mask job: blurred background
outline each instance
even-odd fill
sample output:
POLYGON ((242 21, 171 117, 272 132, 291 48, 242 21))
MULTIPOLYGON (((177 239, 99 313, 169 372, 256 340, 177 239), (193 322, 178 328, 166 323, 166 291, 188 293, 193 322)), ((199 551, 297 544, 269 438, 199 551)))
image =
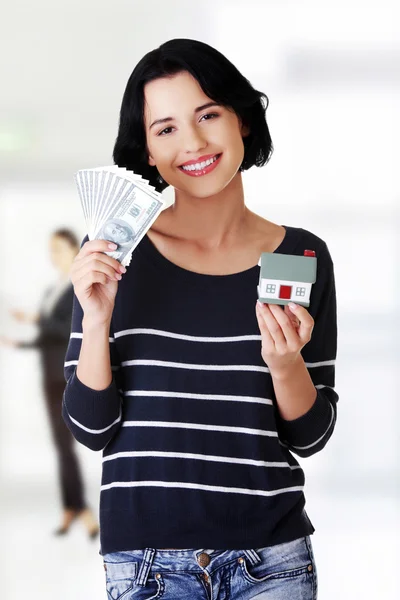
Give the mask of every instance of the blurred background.
MULTIPOLYGON (((87 232, 72 174, 78 169, 111 164, 123 91, 132 69, 145 53, 174 36, 203 40, 223 52, 270 101, 267 116, 275 151, 268 165, 243 174, 248 207, 270 220, 311 230, 326 241, 335 265, 339 332, 336 388, 340 396, 336 431, 322 453, 300 460, 306 474, 306 509, 316 529, 313 540, 318 570, 320 600, 393 599, 400 597, 397 572, 399 551, 399 513, 400 415, 397 376, 400 355, 399 330, 400 271, 397 262, 400 249, 400 191, 395 169, 399 159, 400 119, 400 8, 396 0, 338 0, 329 3, 312 0, 205 0, 201 2, 145 0, 26 2, 16 0, 3 6, 0 28, 0 334, 22 340, 35 338, 37 326, 12 319, 9 310, 37 311, 45 288, 56 280, 57 274, 49 259, 49 238, 55 229, 68 226, 81 240, 87 232)), ((0 521, 2 593, 7 600, 25 599, 93 600, 106 597, 98 538, 90 541, 82 524, 77 522, 67 537, 54 537, 51 533, 61 514, 55 455, 43 397, 38 351, 0 346, 0 521)), ((77 445, 76 451, 82 467, 88 500, 97 516, 102 455, 77 445)), ((171 190, 163 192, 171 202, 171 190)))

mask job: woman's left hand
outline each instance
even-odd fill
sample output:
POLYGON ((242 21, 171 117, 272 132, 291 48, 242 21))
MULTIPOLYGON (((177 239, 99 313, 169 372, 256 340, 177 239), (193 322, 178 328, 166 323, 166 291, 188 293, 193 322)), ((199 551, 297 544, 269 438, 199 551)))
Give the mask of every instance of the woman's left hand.
POLYGON ((283 372, 292 365, 299 359, 301 349, 310 341, 312 332, 314 325, 314 320, 304 306, 298 305, 293 310, 286 304, 283 311, 280 305, 272 304, 263 304, 257 301, 256 306, 256 315, 262 338, 262 348, 261 353, 264 361, 270 370, 271 374, 279 373, 283 372))

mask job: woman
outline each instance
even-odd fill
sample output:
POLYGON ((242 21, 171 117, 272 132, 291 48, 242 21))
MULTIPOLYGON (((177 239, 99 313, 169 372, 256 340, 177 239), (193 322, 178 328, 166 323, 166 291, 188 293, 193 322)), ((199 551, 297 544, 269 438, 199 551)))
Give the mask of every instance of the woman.
POLYGON ((71 523, 77 518, 81 519, 87 530, 90 538, 95 538, 98 534, 99 529, 91 510, 87 506, 84 496, 82 478, 74 446, 74 439, 64 422, 61 413, 61 405, 65 382, 63 370, 65 354, 70 332, 73 295, 73 288, 68 274, 79 249, 79 243, 74 233, 64 228, 56 231, 51 235, 49 248, 51 261, 59 273, 59 279, 55 285, 46 290, 39 313, 30 315, 18 310, 11 312, 16 320, 23 322, 36 323, 39 329, 38 336, 32 342, 23 342, 2 338, 3 343, 20 348, 36 348, 40 351, 43 373, 43 384, 47 410, 58 459, 58 470, 63 510, 60 526, 54 531, 57 536, 68 533, 71 523))
POLYGON ((249 83, 225 57, 209 46, 191 39, 171 40, 145 55, 132 72, 123 98, 114 156, 116 164, 139 173, 161 192, 168 184, 174 187, 175 203, 163 212, 135 250, 128 270, 104 253, 117 246, 104 240, 85 241, 70 271, 76 295, 67 361, 63 416, 76 438, 91 449, 104 451, 100 507, 101 546, 109 598, 232 598, 314 599, 317 595, 317 577, 310 536, 315 531, 304 509, 304 474, 294 455, 309 456, 322 449, 335 429, 337 395, 334 389, 334 367, 336 355, 336 304, 333 264, 325 241, 305 229, 275 224, 251 212, 245 204, 241 171, 267 163, 273 148, 265 116, 267 98, 249 83), (301 306, 261 305, 257 303, 258 263, 262 251, 303 255, 306 248, 314 250, 318 260, 317 281, 313 286, 309 310, 301 306))

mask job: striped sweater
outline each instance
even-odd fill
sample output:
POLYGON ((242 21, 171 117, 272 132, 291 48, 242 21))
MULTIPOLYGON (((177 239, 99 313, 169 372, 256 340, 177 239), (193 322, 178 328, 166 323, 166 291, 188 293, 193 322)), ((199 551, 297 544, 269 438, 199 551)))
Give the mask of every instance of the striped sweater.
POLYGON ((146 548, 191 548, 248 549, 281 543, 315 532, 305 511, 304 474, 294 455, 306 457, 322 450, 335 427, 338 395, 334 389, 337 337, 335 285, 333 264, 326 242, 305 229, 286 226, 285 238, 275 252, 302 255, 305 249, 314 249, 317 257, 317 280, 312 289, 309 310, 315 322, 311 340, 301 352, 316 389, 316 401, 306 414, 294 420, 284 420, 278 413, 271 375, 261 356, 261 338, 255 314, 260 266, 230 275, 204 275, 184 269, 165 259, 146 235, 134 252, 131 264, 119 284, 111 325, 110 346, 113 380, 108 388, 97 391, 86 386, 75 376, 82 338, 82 310, 75 296, 71 335, 65 362, 66 385, 63 401, 63 417, 76 439, 93 450, 103 450, 102 479, 100 498, 101 553, 146 548))

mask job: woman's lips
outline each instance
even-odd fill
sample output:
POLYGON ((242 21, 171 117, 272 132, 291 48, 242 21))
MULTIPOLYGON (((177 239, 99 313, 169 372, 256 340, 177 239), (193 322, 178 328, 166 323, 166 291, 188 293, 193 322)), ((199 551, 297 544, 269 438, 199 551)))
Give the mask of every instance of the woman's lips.
POLYGON ((185 174, 193 177, 197 177, 205 175, 209 173, 214 170, 219 163, 221 158, 222 154, 216 154, 217 158, 214 162, 200 170, 195 169, 191 170, 185 170, 181 167, 178 168, 185 174))

